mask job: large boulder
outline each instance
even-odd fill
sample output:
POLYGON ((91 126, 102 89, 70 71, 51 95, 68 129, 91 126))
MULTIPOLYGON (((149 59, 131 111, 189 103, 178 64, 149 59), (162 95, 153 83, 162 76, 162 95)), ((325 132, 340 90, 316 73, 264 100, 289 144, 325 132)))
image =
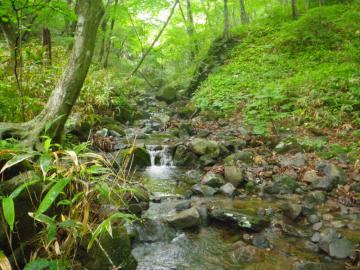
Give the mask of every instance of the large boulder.
POLYGON ((131 253, 131 243, 130 238, 127 231, 125 227, 120 225, 114 225, 112 229, 112 236, 110 236, 108 232, 103 232, 98 238, 98 240, 101 245, 101 248, 96 241, 92 246, 87 252, 87 247, 89 240, 91 236, 89 235, 83 239, 81 243, 81 247, 78 253, 78 258, 82 264, 86 269, 93 270, 105 270, 112 269, 114 265, 121 266, 121 269, 128 270, 135 270, 137 267, 137 263, 131 253), (111 260, 110 262, 109 257, 111 260))
POLYGON ((167 222, 172 226, 180 229, 189 228, 197 226, 200 222, 200 215, 196 208, 192 206, 192 208, 184 210, 173 215, 168 218, 167 217, 167 222))
POLYGON ((164 86, 166 87, 162 87, 156 94, 156 98, 161 101, 166 101, 164 102, 170 103, 174 102, 177 98, 177 90, 174 88, 170 86, 164 86))
POLYGON ((220 174, 209 171, 203 177, 201 181, 202 184, 216 188, 217 188, 225 184, 225 181, 222 175, 220 174))
POLYGON ((151 165, 151 160, 150 155, 146 149, 142 147, 134 147, 126 149, 123 150, 119 153, 114 156, 117 156, 117 161, 119 166, 126 166, 129 168, 131 167, 132 169, 136 168, 141 169, 151 165))
POLYGON ((311 184, 311 188, 314 189, 318 189, 327 191, 331 191, 333 189, 338 185, 346 184, 347 180, 346 175, 344 171, 333 164, 321 161, 316 164, 316 170, 320 173, 324 175, 324 176, 314 180, 311 184))
POLYGON ((263 217, 252 215, 242 213, 236 210, 225 209, 221 208, 216 208, 210 212, 210 216, 213 220, 237 227, 245 231, 258 232, 265 228, 269 225, 269 220, 263 217))
POLYGON ((205 155, 211 158, 217 158, 220 154, 220 148, 217 142, 215 141, 203 139, 195 138, 191 143, 191 147, 194 153, 201 156, 205 155))
POLYGON ((177 146, 176 147, 173 158, 174 164, 177 166, 188 166, 193 165, 193 163, 196 158, 196 157, 194 154, 186 145, 181 144, 177 146))

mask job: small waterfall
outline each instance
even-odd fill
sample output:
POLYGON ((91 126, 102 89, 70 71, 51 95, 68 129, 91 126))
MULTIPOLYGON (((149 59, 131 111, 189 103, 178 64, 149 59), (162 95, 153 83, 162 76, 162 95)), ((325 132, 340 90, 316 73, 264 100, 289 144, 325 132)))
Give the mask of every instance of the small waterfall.
POLYGON ((152 167, 156 166, 167 167, 175 166, 174 165, 172 157, 172 148, 168 145, 147 145, 146 147, 149 152, 151 159, 151 165, 152 167))

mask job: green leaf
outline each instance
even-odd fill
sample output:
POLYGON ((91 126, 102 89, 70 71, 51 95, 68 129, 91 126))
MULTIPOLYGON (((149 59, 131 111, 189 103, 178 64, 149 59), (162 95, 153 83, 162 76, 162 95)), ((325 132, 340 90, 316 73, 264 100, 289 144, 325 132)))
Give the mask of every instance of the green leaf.
POLYGON ((31 152, 29 153, 24 154, 20 155, 17 155, 15 156, 7 162, 6 163, 1 170, 0 173, 2 173, 7 169, 25 160, 35 156, 39 154, 36 152, 31 152))
POLYGON ((40 163, 40 167, 43 174, 44 180, 45 178, 47 173, 50 167, 52 160, 52 158, 51 154, 47 153, 43 154, 42 154, 39 161, 40 163))
POLYGON ((58 196, 63 190, 65 187, 70 181, 70 179, 62 178, 64 179, 60 179, 55 185, 54 184, 45 196, 43 200, 42 200, 36 213, 36 215, 43 213, 52 205, 58 196))
POLYGON ((2 205, 4 216, 5 219, 9 226, 11 231, 13 231, 14 224, 15 220, 15 213, 14 202, 12 198, 10 197, 6 197, 2 199, 2 205))
POLYGON ((47 138, 44 142, 44 152, 48 153, 51 146, 52 139, 51 138, 47 138))
POLYGON ((30 262, 25 266, 24 270, 42 270, 46 269, 55 270, 64 270, 69 269, 69 266, 67 262, 66 261, 58 260, 48 260, 43 258, 39 258, 35 260, 31 262, 30 262))
POLYGON ((21 194, 22 191, 26 188, 39 182, 41 180, 37 179, 34 179, 36 180, 32 180, 24 183, 19 186, 11 193, 9 197, 12 197, 10 198, 14 199, 21 194))

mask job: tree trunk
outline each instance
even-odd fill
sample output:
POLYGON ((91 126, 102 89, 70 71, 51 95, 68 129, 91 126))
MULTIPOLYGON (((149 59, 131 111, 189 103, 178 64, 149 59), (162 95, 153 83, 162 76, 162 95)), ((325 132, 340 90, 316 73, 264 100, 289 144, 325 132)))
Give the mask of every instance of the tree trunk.
POLYGON ((296 0, 291 0, 291 4, 292 14, 293 19, 296 19, 298 17, 297 2, 296 0))
POLYGON ((186 30, 189 37, 190 42, 190 60, 193 60, 195 57, 198 50, 198 44, 196 40, 194 39, 195 31, 195 27, 193 17, 190 0, 186 0, 186 5, 187 11, 186 18, 185 16, 182 8, 180 3, 179 1, 179 6, 184 22, 186 26, 186 30))
POLYGON ((46 27, 43 28, 42 37, 42 44, 45 50, 45 55, 44 63, 48 63, 51 64, 52 59, 51 42, 51 35, 50 30, 46 27))
POLYGON ((224 29, 223 36, 225 40, 229 39, 229 17, 228 4, 228 0, 224 0, 224 29))
POLYGON ((247 15, 246 11, 245 4, 244 0, 239 0, 240 14, 241 23, 243 24, 247 24, 249 21, 248 15, 247 15))
POLYGON ((33 147, 38 140, 40 135, 44 133, 58 142, 61 137, 65 123, 79 95, 90 65, 94 49, 97 30, 103 11, 102 0, 78 0, 79 4, 77 10, 78 16, 74 44, 69 61, 64 71, 55 88, 51 94, 42 112, 31 121, 23 123, 0 123, 0 138, 9 137, 15 137, 22 140, 24 144, 33 147))
POLYGON ((112 41, 111 39, 115 23, 115 16, 118 3, 118 0, 115 0, 114 7, 114 13, 113 17, 111 21, 109 32, 104 43, 105 44, 103 54, 104 54, 103 57, 102 62, 103 68, 107 68, 108 64, 108 60, 110 52, 112 45, 112 41))
POLYGON ((1 29, 4 35, 5 39, 7 43, 10 54, 10 58, 8 68, 9 66, 9 71, 13 71, 16 66, 17 66, 16 62, 18 61, 19 54, 17 46, 17 35, 16 30, 14 26, 10 21, 6 22, 5 22, 0 19, 0 23, 1 29))

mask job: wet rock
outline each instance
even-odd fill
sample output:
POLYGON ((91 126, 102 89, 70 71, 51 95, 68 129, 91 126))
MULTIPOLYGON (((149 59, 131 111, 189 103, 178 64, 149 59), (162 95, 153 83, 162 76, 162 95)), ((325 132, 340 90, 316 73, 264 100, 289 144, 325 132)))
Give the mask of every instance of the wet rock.
POLYGON ((108 132, 109 132, 107 128, 102 128, 102 129, 95 132, 95 135, 99 136, 104 137, 108 136, 108 132))
POLYGON ((231 210, 218 208, 219 209, 215 209, 210 212, 210 217, 215 220, 218 221, 225 223, 229 225, 234 225, 243 230, 252 231, 258 232, 265 228, 269 225, 269 220, 263 217, 257 216, 248 215, 235 210, 231 210))
POLYGON ((265 255, 264 250, 258 248, 251 245, 248 245, 242 241, 237 241, 239 242, 234 243, 232 247, 233 251, 230 254, 231 258, 234 263, 252 263, 259 262, 263 260, 265 255))
POLYGON ((270 246, 269 242, 263 233, 259 233, 261 234, 255 234, 252 240, 252 244, 256 247, 261 248, 269 248, 270 246))
POLYGON ((265 187, 264 190, 266 193, 273 194, 290 194, 294 193, 296 189, 300 187, 298 183, 292 178, 288 176, 284 175, 279 175, 274 177, 274 181, 275 180, 273 184, 265 187))
POLYGON ((225 167, 224 165, 224 175, 226 180, 236 187, 238 187, 244 179, 244 169, 240 168, 239 167, 235 165, 231 165, 231 166, 226 165, 225 167))
POLYGON ((116 154, 117 158, 117 162, 120 167, 126 160, 130 160, 133 162, 128 162, 128 166, 132 168, 132 169, 136 168, 141 169, 151 165, 151 162, 150 155, 146 149, 142 147, 136 147, 132 148, 126 149, 120 151, 120 154, 116 154))
POLYGON ((190 208, 191 206, 191 201, 187 200, 185 201, 183 201, 179 203, 175 206, 176 211, 179 212, 190 208))
POLYGON ((281 208, 286 216, 293 220, 300 216, 302 209, 302 205, 298 204, 290 203, 286 202, 281 205, 281 208))
POLYGON ((208 209, 204 206, 199 206, 201 205, 197 206, 196 207, 196 208, 200 216, 201 221, 200 224, 203 225, 207 225, 208 223, 208 209))
POLYGON ((196 160, 196 156, 189 150, 187 146, 183 145, 178 145, 175 150, 173 160, 175 165, 178 166, 189 166, 194 164, 192 163, 196 160))
POLYGON ((82 240, 81 245, 83 248, 78 250, 77 254, 79 259, 82 264, 86 269, 95 270, 102 270, 111 269, 113 265, 121 265, 122 269, 129 270, 135 270, 137 267, 137 263, 131 253, 131 245, 130 238, 125 227, 121 226, 112 226, 112 237, 107 232, 101 233, 97 240, 101 243, 101 249, 98 244, 94 243, 91 248, 87 251, 88 240, 90 240, 91 236, 86 237, 82 240), (102 251, 105 250, 106 254, 102 251), (109 257, 111 260, 110 262, 109 257))
POLYGON ((181 178, 181 180, 190 185, 193 185, 200 182, 201 176, 201 175, 200 171, 196 170, 190 170, 185 173, 184 177, 181 178))
POLYGON ((220 148, 217 142, 209 140, 196 138, 197 139, 192 140, 191 145, 191 147, 194 153, 201 156, 204 155, 208 156, 210 158, 217 158, 220 154, 220 148))
POLYGON ((305 165, 306 163, 307 158, 306 158, 305 154, 301 153, 298 153, 293 156, 280 156, 279 161, 280 165, 284 167, 289 166, 296 167, 300 167, 305 165))
POLYGON ((191 208, 180 212, 168 218, 167 217, 167 222, 172 226, 180 229, 189 228, 197 226, 200 222, 200 215, 196 208, 191 208))
POLYGON ((206 185, 197 184, 193 186, 192 187, 192 191, 194 195, 197 195, 206 197, 210 197, 214 195, 217 191, 217 189, 211 187, 206 185))
POLYGON ((225 184, 225 181, 222 175, 220 174, 209 171, 203 177, 201 181, 202 184, 205 185, 215 188, 217 188, 225 184))
POLYGON ((354 245, 348 240, 344 238, 340 239, 336 239, 331 242, 329 246, 329 255, 332 257, 339 259, 343 259, 354 256, 355 254, 354 249, 354 245))
POLYGON ((222 186, 221 186, 219 190, 221 194, 226 195, 224 196, 232 197, 236 189, 233 185, 234 184, 228 183, 226 184, 222 186))
POLYGON ((226 157, 224 160, 225 165, 235 165, 240 161, 244 163, 249 164, 253 162, 253 153, 246 151, 239 151, 226 157))

